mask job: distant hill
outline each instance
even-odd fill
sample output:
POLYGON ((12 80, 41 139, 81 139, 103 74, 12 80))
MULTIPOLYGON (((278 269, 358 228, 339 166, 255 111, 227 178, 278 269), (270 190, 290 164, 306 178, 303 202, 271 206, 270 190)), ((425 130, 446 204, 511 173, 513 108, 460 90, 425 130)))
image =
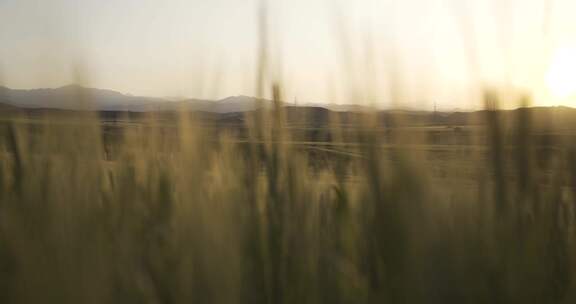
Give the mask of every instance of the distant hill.
POLYGON ((45 108, 75 110, 126 110, 134 108, 136 110, 161 101, 160 99, 126 95, 115 91, 81 87, 77 85, 69 85, 58 88, 48 88, 25 90, 18 89, 0 88, 0 93, 5 103, 22 108, 45 108))
POLYGON ((73 110, 122 111, 140 112, 149 111, 173 111, 183 109, 199 111, 222 113, 251 111, 256 109, 258 103, 256 98, 245 96, 234 96, 219 100, 188 99, 179 101, 174 101, 169 99, 129 95, 114 91, 84 87, 76 85, 69 85, 64 87, 54 88, 31 89, 29 90, 0 87, 0 103, 9 106, 24 108, 35 108, 73 110))
MULTIPOLYGON (((142 116, 142 112, 157 112, 167 119, 173 119, 175 111, 180 110, 194 111, 199 119, 228 124, 239 124, 246 120, 246 113, 259 110, 259 105, 270 106, 272 101, 246 96, 233 96, 218 100, 189 99, 176 101, 160 98, 127 95, 115 91, 90 88, 74 85, 70 85, 58 88, 23 90, 0 87, 0 112, 5 114, 21 112, 33 115, 41 113, 56 112, 67 113, 80 110, 92 110, 99 111, 102 118, 114 120, 126 115, 136 119, 142 116)), ((337 118, 339 124, 349 124, 363 119, 366 111, 376 111, 382 124, 387 125, 397 120, 401 125, 434 125, 455 126, 477 124, 486 124, 486 110, 467 112, 438 112, 407 110, 387 110, 379 111, 368 107, 349 105, 330 105, 308 104, 301 106, 285 103, 284 108, 288 122, 294 124, 304 123, 319 126, 327 125, 332 117, 337 118)), ((503 126, 511 126, 516 123, 520 113, 529 114, 530 123, 534 128, 547 129, 552 122, 556 128, 576 129, 576 109, 568 107, 559 106, 555 107, 535 107, 499 111, 498 116, 502 118, 503 126)))
MULTIPOLYGON (((244 96, 240 95, 241 96, 233 96, 222 99, 221 100, 211 101, 198 102, 198 100, 186 100, 182 102, 187 104, 186 105, 189 110, 198 111, 221 113, 246 112, 253 111, 257 109, 259 105, 259 100, 255 97, 244 96)), ((260 100, 264 104, 270 104, 270 101, 266 100, 260 100)))

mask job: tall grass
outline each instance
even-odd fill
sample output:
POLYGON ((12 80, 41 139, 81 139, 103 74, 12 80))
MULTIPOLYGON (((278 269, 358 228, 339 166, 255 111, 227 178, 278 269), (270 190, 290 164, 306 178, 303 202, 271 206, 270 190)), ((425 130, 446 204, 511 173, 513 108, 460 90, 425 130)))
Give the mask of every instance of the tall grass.
MULTIPOLYGON (((187 112, 182 112, 176 123, 168 123, 152 115, 136 124, 123 125, 112 138, 98 117, 88 112, 81 118, 12 118, 2 121, 0 216, 0 280, 2 303, 190 303, 434 303, 457 302, 480 303, 569 303, 573 298, 574 215, 572 182, 573 150, 569 144, 557 143, 560 153, 545 152, 533 144, 534 133, 529 109, 519 109, 515 124, 501 124, 500 112, 491 107, 486 113, 487 128, 477 136, 485 139, 484 147, 486 154, 456 154, 438 162, 446 172, 440 177, 432 173, 433 144, 420 155, 406 156, 410 149, 383 143, 383 125, 365 118, 355 129, 355 152, 345 157, 322 154, 326 165, 318 166, 310 151, 294 145, 283 112, 280 86, 273 86, 274 107, 259 113, 267 119, 251 123, 248 143, 220 129, 200 128, 187 112), (471 164, 472 176, 465 177, 464 167, 445 165, 454 161, 471 164), (548 172, 554 173, 546 183, 538 180, 548 172), (548 158, 543 166, 537 159, 548 158)), ((333 139, 348 131, 332 123, 333 139)), ((488 93, 486 100, 494 105, 499 97, 488 93)))
MULTIPOLYGON (((0 120, 0 303, 433 303, 573 303, 576 299, 575 272, 574 215, 576 151, 570 142, 549 143, 544 150, 535 139, 537 132, 529 109, 518 110, 512 122, 504 120, 498 108, 503 96, 488 90, 483 98, 487 106, 481 128, 466 128, 467 140, 479 139, 479 144, 456 144, 439 153, 434 143, 402 126, 412 123, 398 114, 385 116, 377 112, 358 114, 344 125, 339 114, 333 112, 324 131, 333 149, 315 150, 313 145, 298 145, 298 131, 287 121, 281 82, 271 77, 267 39, 263 38, 260 48, 260 69, 257 76, 259 98, 272 95, 272 104, 246 115, 246 138, 216 125, 202 127, 190 112, 183 109, 172 122, 162 118, 162 113, 151 112, 141 121, 124 117, 112 127, 92 112, 77 112, 78 117, 49 115, 35 118, 13 116, 0 120)), ((455 131, 444 132, 455 143, 461 135, 455 131)), ((90 97, 78 93, 78 99, 89 103, 90 97)), ((266 28, 266 14, 263 8, 261 27, 266 28)), ((528 96, 520 104, 529 105, 528 96)))

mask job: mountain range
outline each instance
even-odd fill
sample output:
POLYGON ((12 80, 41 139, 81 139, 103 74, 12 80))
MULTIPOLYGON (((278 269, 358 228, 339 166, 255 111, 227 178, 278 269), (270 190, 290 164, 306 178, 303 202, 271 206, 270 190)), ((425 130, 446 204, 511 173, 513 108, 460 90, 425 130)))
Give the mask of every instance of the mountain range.
MULTIPOLYGON (((197 111, 202 118, 221 122, 240 123, 245 120, 245 113, 257 110, 259 104, 272 104, 269 100, 259 100, 255 97, 243 96, 233 96, 218 100, 190 99, 175 101, 168 98, 147 97, 124 94, 115 91, 82 87, 75 84, 62 87, 24 90, 0 87, 0 113, 20 112, 35 113, 87 110, 99 111, 104 119, 113 118, 123 112, 128 113, 134 117, 140 117, 143 112, 152 111, 162 112, 169 117, 177 110, 197 111)), ((381 110, 377 112, 383 123, 393 121, 394 116, 411 125, 439 125, 454 126, 486 123, 486 110, 466 112, 439 112, 408 110, 381 110)), ((306 121, 319 126, 328 124, 330 112, 335 113, 341 123, 346 124, 362 120, 366 107, 354 105, 304 104, 299 105, 284 103, 287 121, 292 122, 306 121)), ((562 106, 542 107, 521 108, 514 110, 501 110, 499 115, 506 124, 513 124, 521 111, 529 115, 532 125, 537 128, 547 128, 552 122, 557 128, 576 129, 576 109, 562 106)))
MULTIPOLYGON (((68 85, 57 88, 21 89, 12 89, 0 86, 0 103, 5 106, 12 106, 20 108, 41 109, 80 110, 113 111, 143 112, 150 111, 171 111, 183 109, 194 111, 221 113, 241 112, 254 111, 258 106, 259 102, 258 98, 247 96, 232 96, 219 100, 195 99, 187 99, 175 101, 173 99, 130 95, 110 90, 91 88, 75 85, 68 85)), ((354 111, 361 110, 362 106, 352 105, 327 105, 326 108, 338 111, 354 111)), ((270 100, 262 100, 263 104, 270 104, 270 100)), ((319 106, 315 104, 308 104, 305 106, 319 106)), ((289 102, 284 104, 291 105, 289 102)))

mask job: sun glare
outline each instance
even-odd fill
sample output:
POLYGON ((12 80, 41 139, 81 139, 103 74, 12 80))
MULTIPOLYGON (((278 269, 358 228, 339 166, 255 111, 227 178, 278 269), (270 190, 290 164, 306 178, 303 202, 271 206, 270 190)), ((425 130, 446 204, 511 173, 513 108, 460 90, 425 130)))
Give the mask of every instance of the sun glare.
POLYGON ((576 47, 564 47, 556 50, 552 57, 551 63, 546 76, 546 82, 551 94, 557 98, 565 99, 576 95, 576 47))

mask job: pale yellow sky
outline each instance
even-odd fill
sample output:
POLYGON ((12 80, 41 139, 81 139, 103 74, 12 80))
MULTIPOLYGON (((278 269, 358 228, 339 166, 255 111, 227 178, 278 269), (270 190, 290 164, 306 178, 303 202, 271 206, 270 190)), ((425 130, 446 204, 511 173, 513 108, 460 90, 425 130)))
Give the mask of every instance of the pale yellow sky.
MULTIPOLYGON (((418 106, 429 109, 435 102, 444 109, 471 108, 479 106, 470 93, 478 79, 490 84, 508 83, 532 89, 540 104, 564 104, 576 106, 576 64, 574 59, 576 48, 576 0, 269 0, 272 61, 285 88, 287 101, 297 98, 300 102, 349 102, 353 87, 363 101, 373 100, 384 106, 389 105, 393 96, 410 106, 418 106)), ((257 20, 258 0, 0 0, 0 81, 7 86, 17 88, 53 87, 75 82, 74 66, 82 67, 84 84, 138 95, 218 98, 233 95, 255 95, 255 78, 258 36, 257 20)))

